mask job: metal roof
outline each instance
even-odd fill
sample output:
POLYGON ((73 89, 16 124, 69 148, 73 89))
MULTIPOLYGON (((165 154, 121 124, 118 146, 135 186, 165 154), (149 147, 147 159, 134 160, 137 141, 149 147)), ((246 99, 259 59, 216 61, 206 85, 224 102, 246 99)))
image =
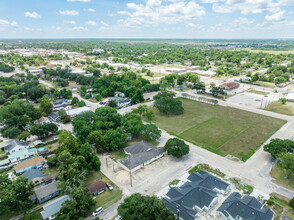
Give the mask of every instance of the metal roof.
POLYGON ((70 195, 64 195, 50 202, 43 206, 44 211, 41 212, 43 219, 46 219, 53 215, 55 215, 61 208, 63 203, 67 200, 71 200, 71 199, 70 195))
POLYGON ((51 182, 53 183, 49 183, 49 184, 34 190, 35 192, 35 194, 38 200, 39 200, 56 192, 60 190, 56 187, 58 186, 57 182, 51 182))

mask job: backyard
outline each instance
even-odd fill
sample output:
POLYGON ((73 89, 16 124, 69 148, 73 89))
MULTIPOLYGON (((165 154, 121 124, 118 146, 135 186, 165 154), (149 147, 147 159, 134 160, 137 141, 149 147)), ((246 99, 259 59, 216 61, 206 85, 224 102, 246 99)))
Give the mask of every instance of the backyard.
POLYGON ((108 190, 100 194, 94 198, 95 204, 92 211, 101 206, 104 209, 119 201, 122 197, 122 190, 121 190, 111 181, 101 172, 94 171, 90 171, 87 176, 85 185, 88 186, 100 180, 104 182, 105 183, 110 183, 113 187, 114 188, 112 191, 108 190))
POLYGON ((181 99, 184 109, 184 114, 175 116, 176 115, 167 116, 154 109, 156 115, 154 121, 159 127, 167 131, 196 145, 223 156, 232 155, 246 161, 259 147, 263 143, 282 126, 284 125, 285 121, 245 111, 233 108, 220 106, 216 106, 186 99, 181 99))

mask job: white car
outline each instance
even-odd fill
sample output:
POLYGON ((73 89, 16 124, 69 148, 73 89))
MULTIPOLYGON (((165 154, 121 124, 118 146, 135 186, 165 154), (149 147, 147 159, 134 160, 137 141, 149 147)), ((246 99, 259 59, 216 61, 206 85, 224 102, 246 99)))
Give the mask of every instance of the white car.
POLYGON ((97 208, 93 213, 92 216, 94 216, 94 217, 98 215, 103 212, 103 208, 101 207, 97 208))
POLYGON ((116 216, 115 220, 122 220, 122 218, 119 214, 118 216, 116 216))

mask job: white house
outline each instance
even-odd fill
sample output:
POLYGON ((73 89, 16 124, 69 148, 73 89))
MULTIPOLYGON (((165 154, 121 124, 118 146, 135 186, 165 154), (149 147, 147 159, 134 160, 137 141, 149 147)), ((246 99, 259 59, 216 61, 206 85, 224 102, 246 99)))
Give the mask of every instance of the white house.
POLYGON ((28 149, 23 149, 25 150, 22 150, 12 153, 8 156, 8 158, 12 163, 15 162, 28 158, 30 155, 30 151, 29 153, 28 149))
POLYGON ((15 140, 11 142, 11 143, 4 147, 4 150, 5 152, 10 154, 16 152, 26 149, 30 148, 29 147, 28 142, 21 141, 15 140))
POLYGON ((90 108, 89 108, 85 106, 83 107, 82 107, 74 109, 68 110, 66 111, 67 115, 69 115, 71 117, 75 117, 80 114, 88 111, 91 111, 90 108))

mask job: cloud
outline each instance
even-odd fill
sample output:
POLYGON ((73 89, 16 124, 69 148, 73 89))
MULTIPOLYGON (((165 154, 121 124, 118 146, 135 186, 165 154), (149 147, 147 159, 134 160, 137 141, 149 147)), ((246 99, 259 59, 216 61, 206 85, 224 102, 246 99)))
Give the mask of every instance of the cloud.
POLYGON ((0 19, 0 25, 10 25, 10 22, 6 20, 0 19))
POLYGON ((220 2, 217 0, 200 0, 200 2, 206 4, 210 4, 220 2))
POLYGON ((234 11, 239 11, 243 14, 255 14, 268 12, 271 13, 275 13, 281 10, 279 9, 280 3, 278 2, 274 2, 271 0, 255 0, 257 1, 251 0, 225 0, 221 2, 223 3, 214 3, 212 7, 213 10, 217 13, 230 13, 234 11))
POLYGON ((194 30, 199 30, 203 29, 203 25, 199 24, 189 23, 185 26, 194 30))
POLYGON ((8 25, 15 27, 18 25, 16 21, 9 22, 9 21, 2 19, 0 19, 0 26, 3 26, 1 25, 6 26, 10 26, 8 25))
POLYGON ((73 30, 82 31, 88 31, 88 28, 87 28, 80 26, 77 26, 73 27, 73 30))
POLYGON ((87 20, 86 25, 93 26, 97 26, 98 25, 96 21, 88 21, 87 20))
POLYGON ((281 11, 274 14, 265 16, 265 22, 277 22, 283 20, 284 20, 284 15, 286 11, 284 10, 281 11))
POLYGON ((254 20, 250 20, 247 18, 241 17, 236 19, 233 21, 233 22, 238 25, 249 25, 254 23, 254 20))
POLYGON ((62 27, 56 27, 57 32, 58 31, 62 30, 62 27))
POLYGON ((95 9, 91 8, 89 8, 88 11, 91 12, 95 12, 95 9))
POLYGON ((65 20, 67 21, 63 21, 63 23, 75 25, 76 23, 76 21, 72 20, 65 20))
POLYGON ((12 21, 11 24, 11 26, 18 26, 18 23, 16 21, 12 21))
POLYGON ((91 2, 91 0, 66 0, 69 2, 91 2))
POLYGON ((58 12, 62 15, 72 16, 76 16, 79 15, 79 12, 74 10, 61 10, 58 12))
POLYGON ((126 5, 129 10, 127 11, 118 11, 117 14, 127 16, 127 18, 117 21, 122 24, 126 24, 127 26, 150 25, 157 25, 161 23, 171 24, 175 24, 187 20, 193 20, 198 19, 205 15, 206 13, 203 7, 199 6, 196 2, 192 1, 186 2, 183 0, 170 0, 166 1, 166 4, 162 4, 162 0, 147 0, 146 4, 127 3, 126 5))
POLYGON ((29 11, 25 12, 24 16, 27 17, 32 18, 36 18, 34 19, 38 18, 42 18, 41 17, 37 12, 27 12, 29 11))
POLYGON ((102 26, 104 27, 108 27, 109 25, 103 21, 100 21, 102 26))

